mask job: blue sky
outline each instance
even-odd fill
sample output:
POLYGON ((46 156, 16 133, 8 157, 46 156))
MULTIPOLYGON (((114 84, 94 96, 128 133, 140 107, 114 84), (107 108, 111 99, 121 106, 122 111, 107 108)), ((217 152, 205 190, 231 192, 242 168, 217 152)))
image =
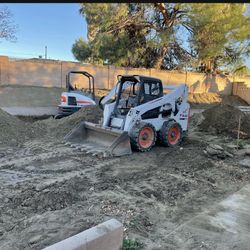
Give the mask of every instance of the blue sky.
POLYGON ((87 35, 87 27, 86 22, 83 17, 79 13, 79 3, 70 4, 72 3, 46 4, 20 4, 0 4, 0 8, 5 6, 9 8, 13 15, 13 21, 18 25, 17 42, 14 43, 6 41, 2 41, 0 44, 0 55, 7 55, 13 57, 37 57, 41 54, 44 58, 45 46, 47 46, 47 57, 51 59, 68 60, 74 60, 71 50, 72 45, 77 38, 82 37, 86 39, 87 35))
MULTIPOLYGON (((14 43, 6 41, 2 41, 0 44, 0 55, 6 55, 13 57, 29 58, 34 57, 38 58, 39 54, 44 57, 45 51, 45 46, 47 46, 47 57, 51 59, 75 61, 75 60, 71 52, 72 45, 77 38, 82 37, 87 40, 87 25, 85 20, 79 13, 80 4, 78 3, 40 4, 36 3, 28 4, 20 3, 22 4, 9 4, 0 4, 0 8, 5 6, 9 8, 13 15, 13 21, 18 25, 17 42, 14 43)), ((246 62, 250 68, 250 59, 246 62)), ((248 11, 250 11, 250 5, 248 5, 248 11)))

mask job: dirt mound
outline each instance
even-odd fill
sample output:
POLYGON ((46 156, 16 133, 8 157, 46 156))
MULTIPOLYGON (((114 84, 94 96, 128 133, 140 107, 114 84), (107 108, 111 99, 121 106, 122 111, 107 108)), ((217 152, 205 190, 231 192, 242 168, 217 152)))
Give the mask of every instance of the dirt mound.
POLYGON ((237 133, 239 121, 239 117, 241 117, 241 123, 240 134, 241 138, 250 138, 250 115, 248 115, 244 113, 238 109, 230 105, 226 104, 220 104, 206 110, 201 114, 204 116, 204 120, 201 123, 199 127, 204 131, 220 133, 234 137, 234 138, 237 137, 237 133))
POLYGON ((26 140, 35 136, 36 135, 36 131, 33 126, 29 124, 22 121, 14 116, 11 115, 1 109, 0 110, 0 144, 12 145, 24 142, 26 140))
POLYGON ((0 144, 13 145, 17 145, 31 139, 46 138, 44 139, 51 138, 62 139, 69 131, 82 121, 87 121, 95 123, 98 123, 102 117, 102 110, 97 106, 90 106, 82 109, 72 115, 58 120, 51 118, 34 122, 34 123, 24 121, 16 117, 11 115, 4 111, 0 109, 0 144))
POLYGON ((196 104, 204 104, 219 103, 223 100, 222 99, 220 95, 216 93, 189 93, 188 98, 188 102, 196 104))
POLYGON ((213 106, 217 104, 227 104, 235 106, 239 106, 248 105, 244 100, 237 96, 222 95, 217 93, 189 93, 188 97, 188 101, 191 105, 191 107, 195 108, 196 106, 200 108, 204 107, 205 108, 213 106))
POLYGON ((59 139, 63 138, 67 133, 71 131, 74 127, 82 121, 87 121, 95 123, 98 123, 102 117, 103 114, 101 109, 97 106, 88 106, 90 107, 85 107, 76 112, 70 116, 59 119, 55 119, 51 118, 46 120, 35 122, 36 126, 40 126, 39 127, 47 130, 47 134, 52 137, 55 137, 59 139))
POLYGON ((204 119, 204 117, 202 113, 194 113, 191 117, 190 119, 189 130, 191 129, 192 130, 196 129, 201 124, 204 119))
POLYGON ((236 106, 241 106, 248 105, 248 103, 238 96, 223 95, 221 96, 222 98, 222 104, 226 104, 236 106))

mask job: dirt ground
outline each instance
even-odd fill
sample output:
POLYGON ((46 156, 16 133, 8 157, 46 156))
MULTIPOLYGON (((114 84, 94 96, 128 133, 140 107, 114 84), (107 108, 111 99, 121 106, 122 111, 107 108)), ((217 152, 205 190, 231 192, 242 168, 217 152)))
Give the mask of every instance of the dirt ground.
MULTIPOLYGON (((143 249, 151 250, 182 249, 220 249, 220 239, 204 242, 204 236, 212 235, 213 231, 199 231, 194 234, 185 231, 180 238, 173 237, 175 231, 187 222, 202 212, 241 188, 250 181, 250 169, 240 166, 239 161, 245 157, 241 154, 236 154, 234 149, 228 146, 236 142, 235 139, 217 134, 199 131, 198 126, 201 122, 199 115, 194 116, 188 136, 181 145, 175 148, 168 148, 157 146, 147 153, 139 153, 135 152, 129 156, 109 158, 94 157, 65 145, 62 141, 62 136, 81 119, 91 116, 92 121, 96 121, 100 118, 97 112, 84 111, 67 118, 56 120, 49 119, 31 123, 17 120, 3 112, 0 116, 11 124, 15 122, 15 126, 27 128, 13 135, 14 127, 6 126, 4 139, 0 140, 0 243, 1 249, 9 250, 22 249, 40 249, 71 236, 111 218, 115 218, 122 222, 125 228, 124 237, 130 239, 136 239, 143 244, 143 249), (212 143, 226 148, 234 157, 223 157, 207 156, 205 149, 212 143), (25 133, 29 138, 22 138, 25 133)), ((227 245, 227 249, 232 249, 236 246, 227 245)))

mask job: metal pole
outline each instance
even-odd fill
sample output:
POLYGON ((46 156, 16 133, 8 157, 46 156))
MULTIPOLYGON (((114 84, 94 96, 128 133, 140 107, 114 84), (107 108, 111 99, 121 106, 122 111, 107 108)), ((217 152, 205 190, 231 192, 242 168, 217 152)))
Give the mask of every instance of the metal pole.
POLYGON ((239 148, 239 140, 240 134, 241 120, 241 115, 239 118, 238 129, 237 133, 238 131, 237 136, 237 151, 239 148))
POLYGON ((235 82, 234 78, 234 74, 233 74, 232 87, 231 91, 231 95, 234 95, 234 91, 235 83, 233 82, 235 82))
POLYGON ((61 63, 61 89, 62 87, 62 80, 63 82, 62 77, 62 60, 61 63))
POLYGON ((45 59, 47 59, 47 46, 45 46, 45 59))
POLYGON ((108 63, 108 90, 109 88, 109 83, 110 79, 109 72, 110 68, 108 63))

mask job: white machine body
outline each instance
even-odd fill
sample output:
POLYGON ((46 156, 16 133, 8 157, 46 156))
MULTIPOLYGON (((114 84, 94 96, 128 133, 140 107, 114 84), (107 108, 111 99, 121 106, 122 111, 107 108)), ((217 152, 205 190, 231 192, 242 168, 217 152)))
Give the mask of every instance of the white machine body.
POLYGON ((131 154, 133 149, 143 152, 150 150, 155 145, 157 138, 163 146, 174 147, 180 143, 188 130, 190 109, 190 105, 187 101, 188 93, 188 87, 185 83, 177 86, 169 86, 163 87, 162 80, 146 76, 133 75, 121 76, 116 85, 111 90, 108 95, 101 98, 99 102, 100 109, 103 109, 103 120, 97 124, 83 121, 74 128, 65 138, 68 141, 82 147, 81 149, 94 154, 100 154, 118 156, 131 154), (165 94, 164 89, 169 91, 165 94))
POLYGON ((82 108, 82 107, 90 105, 96 105, 96 102, 92 99, 90 95, 88 97, 86 93, 79 91, 72 91, 70 92, 62 92, 61 97, 61 101, 59 106, 62 107, 66 107, 64 106, 71 107, 82 108), (71 106, 70 101, 71 97, 73 101, 75 97, 76 105, 72 105, 71 106))
MULTIPOLYGON (((188 129, 190 106, 187 101, 188 93, 188 86, 185 84, 181 84, 177 86, 167 86, 163 88, 166 89, 171 90, 171 92, 163 95, 163 96, 143 104, 130 109, 127 115, 123 117, 112 117, 113 111, 114 113, 115 103, 106 104, 104 107, 103 122, 103 127, 110 127, 129 132, 133 127, 137 123, 141 122, 142 120, 153 125, 156 131, 159 131, 166 120, 172 119, 180 124, 183 132, 187 131, 188 129), (148 111, 160 106, 160 111, 161 111, 157 118, 149 119, 142 119, 142 115, 148 111), (161 113, 163 110, 171 110, 171 114, 167 117, 163 117, 161 113), (182 102, 178 102, 179 99, 182 102)), ((102 101, 102 105, 103 104, 107 103, 113 96, 117 94, 119 87, 119 82, 102 101)), ((124 84, 123 88, 127 87, 124 84)))

